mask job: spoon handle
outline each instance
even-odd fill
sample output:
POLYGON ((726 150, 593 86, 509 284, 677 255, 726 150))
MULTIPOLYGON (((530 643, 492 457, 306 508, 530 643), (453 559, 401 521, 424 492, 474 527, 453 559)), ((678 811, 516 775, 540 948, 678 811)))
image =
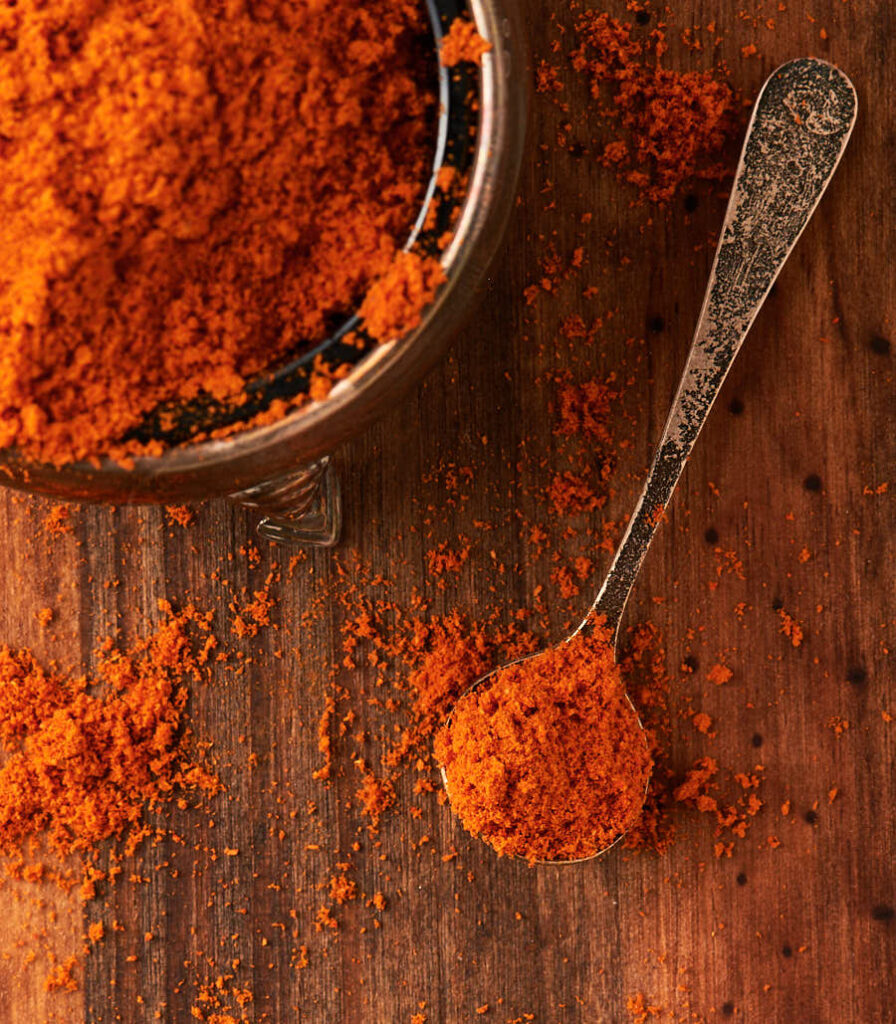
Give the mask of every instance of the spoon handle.
POLYGON ((814 211, 839 162, 855 122, 858 100, 847 76, 828 63, 814 59, 799 59, 779 67, 767 80, 755 104, 742 151, 704 301, 687 363, 643 492, 604 583, 583 628, 598 614, 606 616, 607 625, 615 636, 634 581, 695 442, 729 370, 774 281, 814 211))

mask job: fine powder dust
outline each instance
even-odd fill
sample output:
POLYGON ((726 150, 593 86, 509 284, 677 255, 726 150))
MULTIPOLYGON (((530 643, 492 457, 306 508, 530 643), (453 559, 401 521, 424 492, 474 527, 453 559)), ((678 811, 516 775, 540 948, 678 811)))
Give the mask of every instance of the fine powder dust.
POLYGON ((499 853, 533 860, 574 859, 591 856, 616 841, 640 816, 652 761, 636 713, 628 700, 608 635, 598 630, 592 636, 576 635, 573 639, 536 656, 504 668, 458 702, 449 724, 436 735, 435 752, 444 769, 452 806, 467 830, 485 840, 499 853))
POLYGON ((116 452, 119 440, 159 404, 184 402, 204 393, 224 402, 240 403, 246 378, 323 339, 363 298, 372 284, 391 268, 417 214, 431 166, 436 104, 432 88, 436 61, 423 5, 399 0, 276 0, 260 5, 238 0, 188 0, 175 4, 149 0, 23 0, 0 8, 0 448, 15 446, 31 457, 55 463, 116 452))
POLYGON ((212 793, 221 788, 216 778, 191 759, 184 724, 189 680, 197 681, 215 644, 208 617, 190 606, 176 614, 164 600, 159 607, 165 618, 153 634, 123 652, 108 648, 103 652, 96 678, 73 677, 39 665, 29 651, 0 647, 0 853, 8 858, 5 869, 35 880, 45 874, 40 848, 52 864, 73 854, 90 861, 101 843, 110 839, 120 840, 127 851, 144 836, 143 811, 187 792, 212 793))

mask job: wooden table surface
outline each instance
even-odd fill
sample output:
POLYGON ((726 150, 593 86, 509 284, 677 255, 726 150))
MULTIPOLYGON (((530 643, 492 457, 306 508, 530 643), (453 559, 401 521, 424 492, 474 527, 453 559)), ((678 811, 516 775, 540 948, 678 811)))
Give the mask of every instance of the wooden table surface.
MULTIPOLYGON (((125 640, 144 633, 160 596, 214 610, 226 634, 234 593, 261 588, 275 562, 273 626, 226 645, 239 653, 191 696, 192 726, 227 788, 203 810, 176 810, 164 823, 174 833, 127 862, 120 882, 86 905, 74 894, 7 883, 0 890, 0 1022, 186 1023, 195 1009, 215 1021, 200 987, 219 978, 254 995, 241 1011, 251 1021, 388 1024, 523 1020, 554 1024, 638 1021, 889 1022, 896 1020, 895 731, 892 651, 896 645, 893 546, 896 444, 892 339, 896 272, 892 256, 896 15, 890 0, 757 3, 677 3, 679 27, 716 20, 719 50, 689 51, 672 31, 668 66, 698 69, 724 57, 734 86, 751 98, 773 66, 810 53, 838 62, 857 84, 861 116, 841 170, 762 312, 715 409, 649 556, 626 617, 631 624, 650 619, 664 639, 671 691, 667 766, 679 776, 701 755, 716 759, 723 785, 762 764, 761 809, 728 858, 714 856, 714 820, 685 806, 675 809, 676 841, 663 854, 620 852, 576 867, 532 867, 501 859, 467 836, 433 795, 412 796, 413 771, 404 779, 401 804, 370 837, 358 818, 353 744, 337 743, 332 784, 314 781, 319 720, 351 601, 387 594, 396 604, 510 622, 518 609, 545 606, 537 628, 555 639, 582 613, 610 557, 594 538, 630 511, 690 342, 725 202, 702 186, 663 210, 632 206, 633 193, 590 158, 582 87, 568 77, 574 152, 555 144, 564 112, 537 96, 519 207, 485 301, 449 359, 383 422, 338 454, 348 528, 338 551, 313 551, 288 574, 284 554, 262 544, 258 565, 239 552, 253 537, 253 515, 220 501, 202 506, 189 528, 170 523, 161 509, 73 508, 69 535, 47 536, 48 501, 0 494, 0 639, 75 668, 91 666, 98 640, 118 625, 125 640), (568 453, 552 432, 552 378, 567 371, 579 382, 616 373, 626 392, 615 427, 622 446, 606 508, 575 515, 551 511, 547 486, 568 453), (585 247, 585 265, 530 306, 522 298, 552 250, 567 267, 576 246, 585 247), (343 860, 360 893, 383 892, 389 905, 379 914, 361 899, 333 905, 326 882, 343 860), (53 961, 77 953, 78 992, 46 993, 44 981, 53 961), (581 554, 595 563, 578 596, 562 599, 555 574, 581 554), (470 552, 458 571, 430 575, 426 555, 440 543, 470 552), (605 322, 591 340, 567 340, 559 326, 571 314, 605 322), (83 956, 85 927, 103 920, 107 938, 83 956), (782 632, 781 608, 803 627, 799 647, 782 632), (339 929, 313 927, 320 906, 330 905, 339 929), (526 540, 532 523, 548 532, 542 555, 526 540), (709 713, 711 736, 696 731, 687 709, 709 713), (733 671, 723 687, 707 678, 719 661, 733 671), (41 630, 35 614, 48 605, 56 612, 50 628, 41 630)), ((537 58, 574 18, 564 2, 527 0, 527 18, 537 58)), ((364 664, 336 675, 356 716, 350 731, 373 730, 377 712, 364 697, 378 671, 364 664)))

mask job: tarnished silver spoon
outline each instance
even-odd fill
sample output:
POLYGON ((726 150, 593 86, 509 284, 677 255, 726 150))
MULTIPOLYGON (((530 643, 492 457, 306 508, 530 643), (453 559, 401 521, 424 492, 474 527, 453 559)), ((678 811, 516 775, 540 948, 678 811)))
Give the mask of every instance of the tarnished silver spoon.
MULTIPOLYGON (((738 165, 707 290, 690 353, 645 486, 594 605, 574 636, 592 630, 600 620, 618 649, 619 628, 624 609, 645 556, 694 445, 733 362, 761 306, 835 172, 855 124, 858 97, 845 73, 821 60, 805 58, 780 66, 766 81, 755 104, 738 165)), ((497 669, 476 681, 460 700, 492 678, 497 669)), ((623 834, 591 856, 602 855, 620 840, 623 834)), ((450 801, 450 787, 443 767, 443 781, 450 801)), ((566 859, 551 863, 574 863, 566 859)))

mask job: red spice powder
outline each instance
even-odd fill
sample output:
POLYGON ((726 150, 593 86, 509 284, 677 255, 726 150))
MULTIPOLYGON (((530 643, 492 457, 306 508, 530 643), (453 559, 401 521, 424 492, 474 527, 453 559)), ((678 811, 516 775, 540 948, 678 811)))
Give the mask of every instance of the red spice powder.
POLYGON ((695 728, 700 732, 704 734, 709 734, 712 727, 712 720, 710 716, 704 712, 698 712, 693 715, 692 722, 695 728))
POLYGON ((611 417, 616 400, 620 397, 615 374, 610 374, 604 380, 594 379, 579 383, 558 382, 557 399, 557 421, 554 432, 562 436, 583 436, 611 447, 615 441, 611 432, 611 417))
POLYGON ((556 514, 579 513, 593 511, 603 507, 608 499, 606 493, 595 492, 589 477, 569 471, 563 471, 555 475, 551 482, 548 494, 549 500, 556 514))
POLYGON ((347 877, 345 873, 331 877, 329 881, 329 895, 336 903, 342 905, 358 897, 357 885, 355 881, 347 877))
POLYGON ((42 527, 45 534, 50 537, 57 537, 73 533, 74 527, 71 518, 72 514, 70 505, 64 504, 55 504, 43 518, 42 527))
MULTIPOLYGON (((426 553, 429 575, 435 578, 440 577, 446 572, 457 573, 468 559, 470 554, 470 545, 455 549, 449 547, 446 542, 442 542, 426 553)), ((439 580, 439 585, 444 588, 444 581, 439 580)))
POLYGON ((740 130, 739 103, 731 87, 711 72, 682 72, 663 68, 660 63, 665 46, 662 31, 656 30, 645 40, 634 38, 630 24, 619 21, 607 13, 590 11, 581 14, 575 28, 578 44, 571 54, 573 68, 586 78, 599 117, 623 133, 606 144, 599 160, 616 171, 620 178, 636 186, 644 198, 654 202, 668 202, 686 181, 697 178, 723 182, 731 173, 732 163, 728 156, 729 146, 740 130))
POLYGON ((79 984, 74 974, 77 964, 77 958, 71 955, 63 962, 55 965, 45 981, 45 987, 47 991, 66 991, 70 992, 78 990, 79 984))
POLYGON ((57 10, 38 4, 20 5, 2 20, 0 72, 10 98, 0 109, 3 172, 0 188, 3 251, 0 255, 0 443, 54 464, 106 453, 134 454, 139 445, 121 446, 121 438, 159 404, 185 402, 201 394, 239 405, 246 380, 326 338, 334 319, 349 315, 365 295, 376 338, 409 329, 417 313, 397 305, 398 318, 387 324, 381 300, 426 301, 439 271, 400 252, 420 207, 431 164, 437 104, 429 65, 430 33, 423 4, 394 0, 271 0, 260 13, 243 4, 175 4, 157 8, 131 0, 118 0, 98 11, 86 3, 67 10, 60 35, 57 10), (390 274, 390 295, 368 290, 383 274, 390 274), (54 88, 47 90, 46 61, 54 61, 54 88))
POLYGON ((784 635, 788 637, 793 647, 801 647, 804 637, 803 626, 781 607, 778 612, 781 619, 781 625, 780 630, 784 635))
POLYGON ((515 665, 506 666, 457 703, 450 723, 436 734, 435 752, 444 769, 453 809, 467 829, 502 853, 534 860, 574 859, 591 856, 616 841, 640 816, 652 761, 635 711, 627 699, 609 637, 600 631, 589 637, 580 634, 569 641, 515 665))
POLYGON ((445 274, 436 258, 421 256, 413 252, 402 252, 397 254, 387 271, 372 284, 358 310, 367 331, 374 339, 384 342, 411 331, 421 323, 424 309, 433 298, 438 288, 445 280, 445 274))
POLYGON ((431 738, 439 725, 445 720, 454 704, 467 688, 493 666, 493 649, 483 630, 456 613, 432 624, 432 635, 426 652, 419 664, 408 676, 407 687, 413 695, 412 715, 414 724, 402 731, 400 739, 384 756, 384 763, 393 768, 412 752, 420 752, 422 745, 431 738))
POLYGON ((717 762, 712 757, 705 757, 698 760, 686 774, 684 779, 674 792, 674 799, 679 802, 692 804, 698 811, 712 815, 716 822, 714 853, 716 857, 729 857, 733 854, 734 840, 744 837, 752 819, 762 810, 763 802, 755 791, 760 787, 762 766, 758 766, 751 774, 741 772, 733 774, 733 781, 745 792, 730 803, 723 803, 710 791, 715 788, 719 770, 717 762))
POLYGON ((457 17, 452 23, 442 40, 440 48, 440 61, 444 67, 453 67, 465 61, 481 65, 482 55, 492 50, 492 44, 483 38, 478 32, 473 22, 465 17, 457 17))
POLYGON ((850 721, 841 716, 835 715, 829 718, 826 725, 831 729, 838 738, 850 729, 850 721))
POLYGON ((209 649, 208 619, 189 607, 177 615, 163 602, 166 619, 157 631, 125 653, 108 650, 102 655, 96 679, 74 678, 41 667, 29 652, 0 647, 0 742, 6 756, 0 771, 0 851, 10 859, 9 870, 22 874, 33 840, 43 839, 51 851, 63 856, 74 854, 89 856, 106 839, 126 840, 131 847, 142 837, 143 810, 170 799, 176 789, 212 792, 220 788, 218 781, 190 758, 182 728, 187 695, 184 676, 198 678, 209 649), (206 635, 206 646, 197 652, 188 632, 189 626, 206 635), (94 686, 105 688, 103 693, 90 693, 94 686))
POLYGON ((723 685, 730 681, 733 676, 733 671, 727 666, 720 663, 716 663, 710 667, 707 676, 709 681, 717 685, 723 685))
POLYGON ((230 607, 234 614, 232 625, 232 632, 239 637, 253 637, 258 634, 260 627, 271 625, 270 613, 274 603, 267 587, 253 592, 252 599, 242 606, 238 606, 236 602, 232 602, 230 607))
POLYGON ((715 777, 718 773, 718 765, 712 757, 706 757, 699 760, 688 772, 684 780, 677 788, 674 793, 675 799, 681 802, 700 799, 703 795, 707 786, 715 777))
POLYGON ((628 998, 626 1003, 626 1007, 631 1019, 632 1024, 648 1024, 649 1019, 659 1017, 662 1012, 662 1007, 653 1004, 649 1004, 642 992, 628 998))
POLYGON ((179 525, 185 528, 189 527, 192 523, 195 517, 195 513, 193 509, 185 505, 171 505, 165 507, 166 516, 171 524, 179 525))
MULTIPOLYGON (((572 468, 556 472, 551 480, 547 496, 553 511, 558 515, 592 512, 605 506, 610 496, 610 482, 617 465, 617 442, 611 430, 612 416, 621 393, 614 373, 604 377, 577 382, 561 377, 553 381, 555 386, 553 435, 562 440, 558 462, 567 462, 572 468), (580 472, 583 465, 589 467, 586 473, 580 472)), ((567 585, 563 596, 572 596, 575 591, 567 585)))
POLYGON ((201 982, 197 986, 197 995, 190 1012, 193 1019, 207 1024, 246 1024, 250 1019, 246 1008, 253 1002, 253 993, 249 988, 236 986, 232 973, 201 982))

